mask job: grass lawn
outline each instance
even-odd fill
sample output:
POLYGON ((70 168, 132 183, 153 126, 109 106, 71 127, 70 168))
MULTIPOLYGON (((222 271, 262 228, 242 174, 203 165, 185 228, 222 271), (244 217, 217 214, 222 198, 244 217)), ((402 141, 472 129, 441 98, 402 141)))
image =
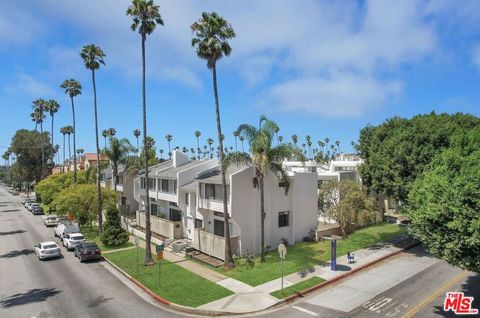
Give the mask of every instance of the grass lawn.
MULTIPOLYGON (((284 274, 286 275, 300 271, 314 265, 322 264, 330 259, 330 241, 322 241, 318 242, 300 242, 287 248, 287 253, 284 264, 284 274)), ((276 248, 266 255, 265 263, 260 263, 260 258, 256 256, 256 266, 250 269, 246 267, 243 261, 239 261, 234 269, 229 271, 225 271, 221 268, 215 269, 223 274, 251 285, 256 286, 275 279, 281 277, 281 268, 278 254, 276 248)), ((384 223, 363 228, 356 231, 343 240, 337 241, 337 256, 345 255, 349 251, 353 251, 367 247, 372 244, 390 239, 392 237, 406 232, 406 228, 393 224, 384 223)))
POLYGON ((308 288, 316 285, 319 284, 325 280, 319 277, 313 277, 311 278, 306 280, 290 286, 285 288, 284 287, 283 294, 281 290, 279 290, 271 293, 269 294, 279 299, 281 299, 302 291, 308 288))
POLYGON ((102 251, 106 251, 135 246, 132 242, 128 242, 122 245, 118 246, 105 246, 100 239, 100 237, 98 233, 98 227, 94 226, 93 227, 85 226, 81 226, 81 231, 84 236, 86 241, 95 241, 98 245, 102 251))
POLYGON ((173 263, 163 260, 161 262, 161 287, 159 287, 159 275, 157 261, 154 266, 145 267, 143 264, 144 256, 144 249, 139 248, 138 267, 139 273, 137 276, 136 257, 136 249, 131 249, 105 254, 104 256, 128 273, 158 295, 174 303, 192 307, 196 307, 207 303, 233 294, 230 290, 226 289, 195 274, 173 263))

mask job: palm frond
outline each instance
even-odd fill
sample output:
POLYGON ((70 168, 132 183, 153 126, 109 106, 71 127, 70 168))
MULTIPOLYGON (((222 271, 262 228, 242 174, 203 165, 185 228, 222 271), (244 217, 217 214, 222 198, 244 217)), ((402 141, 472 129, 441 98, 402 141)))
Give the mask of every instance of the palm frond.
POLYGON ((287 194, 290 186, 290 180, 287 173, 283 168, 282 165, 274 162, 271 162, 270 165, 270 170, 280 179, 281 183, 283 183, 285 187, 285 194, 287 194))
POLYGON ((241 152, 236 151, 226 154, 222 162, 224 169, 227 169, 230 165, 234 164, 239 165, 252 165, 252 160, 248 154, 241 152))

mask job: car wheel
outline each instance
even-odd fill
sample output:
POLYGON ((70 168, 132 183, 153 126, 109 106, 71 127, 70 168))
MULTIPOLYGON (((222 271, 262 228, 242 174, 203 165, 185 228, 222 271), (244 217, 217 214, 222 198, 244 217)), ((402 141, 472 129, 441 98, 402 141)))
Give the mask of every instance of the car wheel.
POLYGON ((80 263, 84 263, 82 262, 84 261, 81 256, 79 258, 80 263))

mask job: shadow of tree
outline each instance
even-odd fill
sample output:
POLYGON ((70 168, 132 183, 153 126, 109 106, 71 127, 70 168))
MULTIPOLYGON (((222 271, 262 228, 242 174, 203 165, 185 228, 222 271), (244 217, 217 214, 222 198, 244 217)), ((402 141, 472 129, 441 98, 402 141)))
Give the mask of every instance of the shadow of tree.
POLYGON ((22 211, 19 209, 10 209, 6 210, 1 210, 0 212, 13 212, 22 211))
POLYGON ((100 296, 98 297, 88 305, 89 308, 93 308, 97 307, 103 303, 107 302, 108 301, 114 299, 112 298, 105 298, 104 296, 100 296))
POLYGON ((53 288, 42 288, 40 289, 32 289, 25 293, 20 293, 8 296, 0 302, 0 307, 9 308, 14 306, 23 305, 31 303, 41 302, 46 300, 51 297, 52 297, 61 292, 53 288))
MULTIPOLYGON (((0 236, 9 235, 17 234, 21 233, 25 233, 27 231, 21 230, 12 230, 14 231, 0 232, 0 236)), ((9 221, 8 219, 5 221, 9 221)))
POLYGON ((32 254, 35 252, 31 249, 25 249, 21 250, 14 250, 2 255, 0 255, 0 258, 11 258, 19 256, 32 254))
MULTIPOLYGON (((480 275, 476 274, 471 274, 463 284, 460 291, 464 292, 465 296, 471 296, 475 297, 472 304, 472 308, 480 309, 480 275)), ((443 303, 442 306, 434 306, 435 314, 439 316, 451 318, 449 317, 459 317, 455 313, 451 311, 445 312, 443 309, 443 303)), ((453 288, 451 291, 455 291, 453 288)))

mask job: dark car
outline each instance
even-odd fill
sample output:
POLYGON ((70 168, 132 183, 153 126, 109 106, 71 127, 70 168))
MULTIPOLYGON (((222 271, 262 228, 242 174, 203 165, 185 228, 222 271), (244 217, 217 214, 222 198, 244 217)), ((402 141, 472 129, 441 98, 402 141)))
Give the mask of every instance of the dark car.
POLYGON ((82 262, 86 260, 97 260, 102 259, 101 251, 97 244, 94 242, 82 242, 76 246, 74 250, 74 255, 79 258, 80 262, 82 262))
POLYGON ((31 211, 33 215, 44 215, 44 211, 42 207, 38 206, 33 206, 31 211))

